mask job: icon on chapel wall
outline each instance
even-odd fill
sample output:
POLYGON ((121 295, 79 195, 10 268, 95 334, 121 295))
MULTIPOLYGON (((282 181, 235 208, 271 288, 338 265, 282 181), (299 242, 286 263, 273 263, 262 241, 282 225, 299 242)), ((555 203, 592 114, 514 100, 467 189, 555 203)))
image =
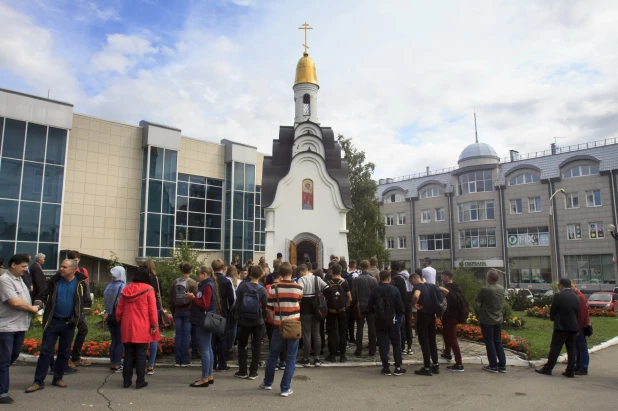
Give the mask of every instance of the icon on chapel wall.
POLYGON ((310 179, 304 179, 302 182, 302 210, 313 210, 313 181, 310 179))

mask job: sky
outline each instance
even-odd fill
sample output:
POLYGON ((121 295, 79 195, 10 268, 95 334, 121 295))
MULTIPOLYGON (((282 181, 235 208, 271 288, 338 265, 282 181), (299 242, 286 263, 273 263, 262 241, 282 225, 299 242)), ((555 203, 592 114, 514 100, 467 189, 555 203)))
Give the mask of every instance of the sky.
POLYGON ((455 166, 462 150, 475 139, 473 114, 476 110, 479 141, 490 144, 501 157, 508 157, 510 148, 523 153, 547 150, 554 141, 561 146, 618 137, 618 2, 611 0, 503 0, 451 1, 271 0, 0 0, 0 87, 46 97, 75 104, 75 112, 135 125, 142 119, 179 128, 185 136, 217 142, 224 138, 256 146, 260 152, 270 154, 280 126, 294 124, 293 84, 296 64, 303 53, 303 32, 297 28, 306 21, 314 28, 308 34, 309 53, 316 65, 320 88, 318 101, 320 123, 351 139, 376 166, 375 178, 395 177, 455 166))

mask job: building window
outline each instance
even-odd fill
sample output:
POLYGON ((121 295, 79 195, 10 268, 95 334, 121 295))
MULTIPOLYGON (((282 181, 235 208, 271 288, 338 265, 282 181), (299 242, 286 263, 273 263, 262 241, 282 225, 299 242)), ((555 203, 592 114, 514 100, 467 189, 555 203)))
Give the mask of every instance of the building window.
POLYGON ((265 251, 265 220, 264 211, 261 206, 261 186, 256 185, 255 208, 255 230, 254 251, 265 251))
POLYGON ((427 198, 436 197, 444 195, 444 190, 441 188, 430 188, 421 192, 421 199, 427 198))
POLYGON ((422 210, 421 213, 421 223, 427 223, 431 222, 431 210, 422 210))
POLYGON ((256 227, 255 204, 256 195, 255 174, 255 165, 233 161, 226 164, 225 196, 225 216, 223 242, 224 259, 231 261, 232 255, 237 254, 243 262, 253 258, 255 248, 254 243, 256 227))
POLYGON ((434 234, 430 235, 419 235, 419 250, 422 251, 447 250, 450 250, 450 244, 451 242, 449 234, 434 234))
POLYGON ((614 266, 612 262, 613 254, 601 254, 599 255, 565 255, 565 269, 566 277, 577 282, 579 284, 615 284, 616 280, 614 272, 614 266))
POLYGON ((520 199, 516 199, 514 200, 510 200, 510 214, 522 214, 522 200, 520 199))
POLYGON ((528 198, 529 213, 537 213, 542 211, 541 202, 541 198, 539 197, 535 197, 531 198, 528 198))
POLYGON ((56 270, 59 264, 60 219, 62 208, 67 138, 67 130, 0 117, 0 140, 1 144, 0 175, 0 256, 4 259, 7 269, 9 259, 15 254, 27 253, 33 256, 39 252, 47 256, 43 269, 48 270, 56 270))
POLYGON ((386 248, 389 249, 394 249, 395 247, 395 242, 394 237, 386 237, 386 248))
POLYGON ((406 237, 404 236, 399 236, 398 239, 398 248, 401 249, 405 249, 406 247, 406 237))
POLYGON ((397 213, 397 224, 400 225, 405 225, 406 223, 406 217, 405 213, 397 213))
POLYGON ((394 215, 392 214, 386 214, 385 217, 385 225, 388 226, 392 226, 394 222, 394 215))
POLYGON ((569 169, 563 174, 563 178, 571 178, 599 174, 599 168, 596 166, 576 166, 569 169))
POLYGON ((508 247, 518 247, 541 246, 549 246, 549 233, 548 226, 542 226, 540 227, 516 228, 507 230, 507 239, 508 247))
POLYGON ((574 224, 567 224, 567 239, 570 240, 582 240, 581 225, 578 223, 574 224))
POLYGON ((605 237, 603 223, 601 222, 593 222, 588 224, 589 228, 589 238, 592 239, 602 239, 605 237))
POLYGON ((496 232, 495 228, 487 228, 485 229, 474 229, 460 230, 460 248, 496 248, 496 232))
POLYGON ((309 116, 311 115, 310 102, 311 101, 310 96, 309 94, 304 94, 303 97, 303 115, 305 116, 309 116))
POLYGON ((459 195, 471 193, 484 192, 489 192, 493 191, 492 174, 492 170, 486 170, 484 171, 479 171, 462 174, 459 178, 459 195))
POLYGON ((550 257, 546 256, 540 257, 515 257, 511 259, 510 278, 510 283, 546 283, 548 284, 552 282, 551 274, 550 257))
POLYGON ((477 201, 462 203, 458 205, 458 211, 459 223, 463 222, 485 220, 492 220, 495 218, 494 213, 494 200, 487 200, 485 201, 477 201))
POLYGON ((435 220, 438 221, 444 221, 445 219, 445 208, 441 207, 443 208, 437 208, 435 211, 436 216, 435 220))
POLYGON ((565 199, 565 207, 568 209, 573 209, 578 208, 580 207, 579 202, 579 194, 577 193, 567 193, 565 199))
POLYGON ((385 203, 394 203, 401 202, 405 201, 405 197, 401 194, 393 194, 388 196, 384 198, 385 203))
POLYGON ((587 207, 598 207, 602 205, 601 194, 600 190, 594 190, 592 191, 587 191, 586 194, 586 203, 587 207))
POLYGON ((540 177, 537 175, 530 173, 524 173, 512 178, 509 183, 509 185, 517 185, 535 183, 540 181, 540 177))

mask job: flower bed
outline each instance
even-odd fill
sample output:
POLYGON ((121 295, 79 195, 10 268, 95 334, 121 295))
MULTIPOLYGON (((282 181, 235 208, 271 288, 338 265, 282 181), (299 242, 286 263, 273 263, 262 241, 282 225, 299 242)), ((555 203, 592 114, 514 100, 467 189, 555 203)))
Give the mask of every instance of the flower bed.
MULTIPOLYGON (((523 353, 529 356, 530 354, 530 348, 528 343, 524 340, 518 337, 510 336, 504 332, 501 332, 501 337, 504 348, 523 353)), ((459 324, 456 329, 457 336, 469 340, 479 342, 484 342, 480 326, 459 324)))
MULTIPOLYGON (((109 351, 111 343, 110 341, 102 342, 88 341, 84 343, 83 350, 85 356, 90 357, 100 357, 102 358, 109 357, 109 351)), ((25 339, 22 349, 22 353, 34 355, 39 355, 41 350, 42 342, 41 340, 29 339, 25 339)), ((174 353, 174 339, 169 337, 162 337, 158 345, 158 355, 169 355, 174 353)))
MULTIPOLYGON (((505 320, 503 324, 507 327, 512 328, 520 328, 524 327, 525 323, 524 319, 520 317, 512 317, 505 320)), ((476 316, 471 313, 466 321, 466 325, 473 325, 480 326, 480 323, 476 316)))
POLYGON ((616 312, 614 311, 610 311, 606 309, 594 308, 590 308, 589 310, 589 314, 590 316, 601 317, 616 317, 616 312))
POLYGON ((543 319, 548 319, 549 317, 550 310, 550 306, 541 307, 535 306, 525 310, 527 316, 531 317, 535 317, 543 319))

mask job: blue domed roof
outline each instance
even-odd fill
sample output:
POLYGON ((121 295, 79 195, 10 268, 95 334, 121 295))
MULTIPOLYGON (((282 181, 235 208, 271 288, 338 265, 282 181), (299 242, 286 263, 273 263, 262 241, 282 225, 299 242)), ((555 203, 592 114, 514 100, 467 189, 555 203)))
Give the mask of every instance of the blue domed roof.
POLYGON ((458 163, 459 162, 470 159, 487 157, 494 158, 500 160, 496 152, 492 147, 485 143, 475 143, 467 146, 462 152, 459 157, 458 163))

